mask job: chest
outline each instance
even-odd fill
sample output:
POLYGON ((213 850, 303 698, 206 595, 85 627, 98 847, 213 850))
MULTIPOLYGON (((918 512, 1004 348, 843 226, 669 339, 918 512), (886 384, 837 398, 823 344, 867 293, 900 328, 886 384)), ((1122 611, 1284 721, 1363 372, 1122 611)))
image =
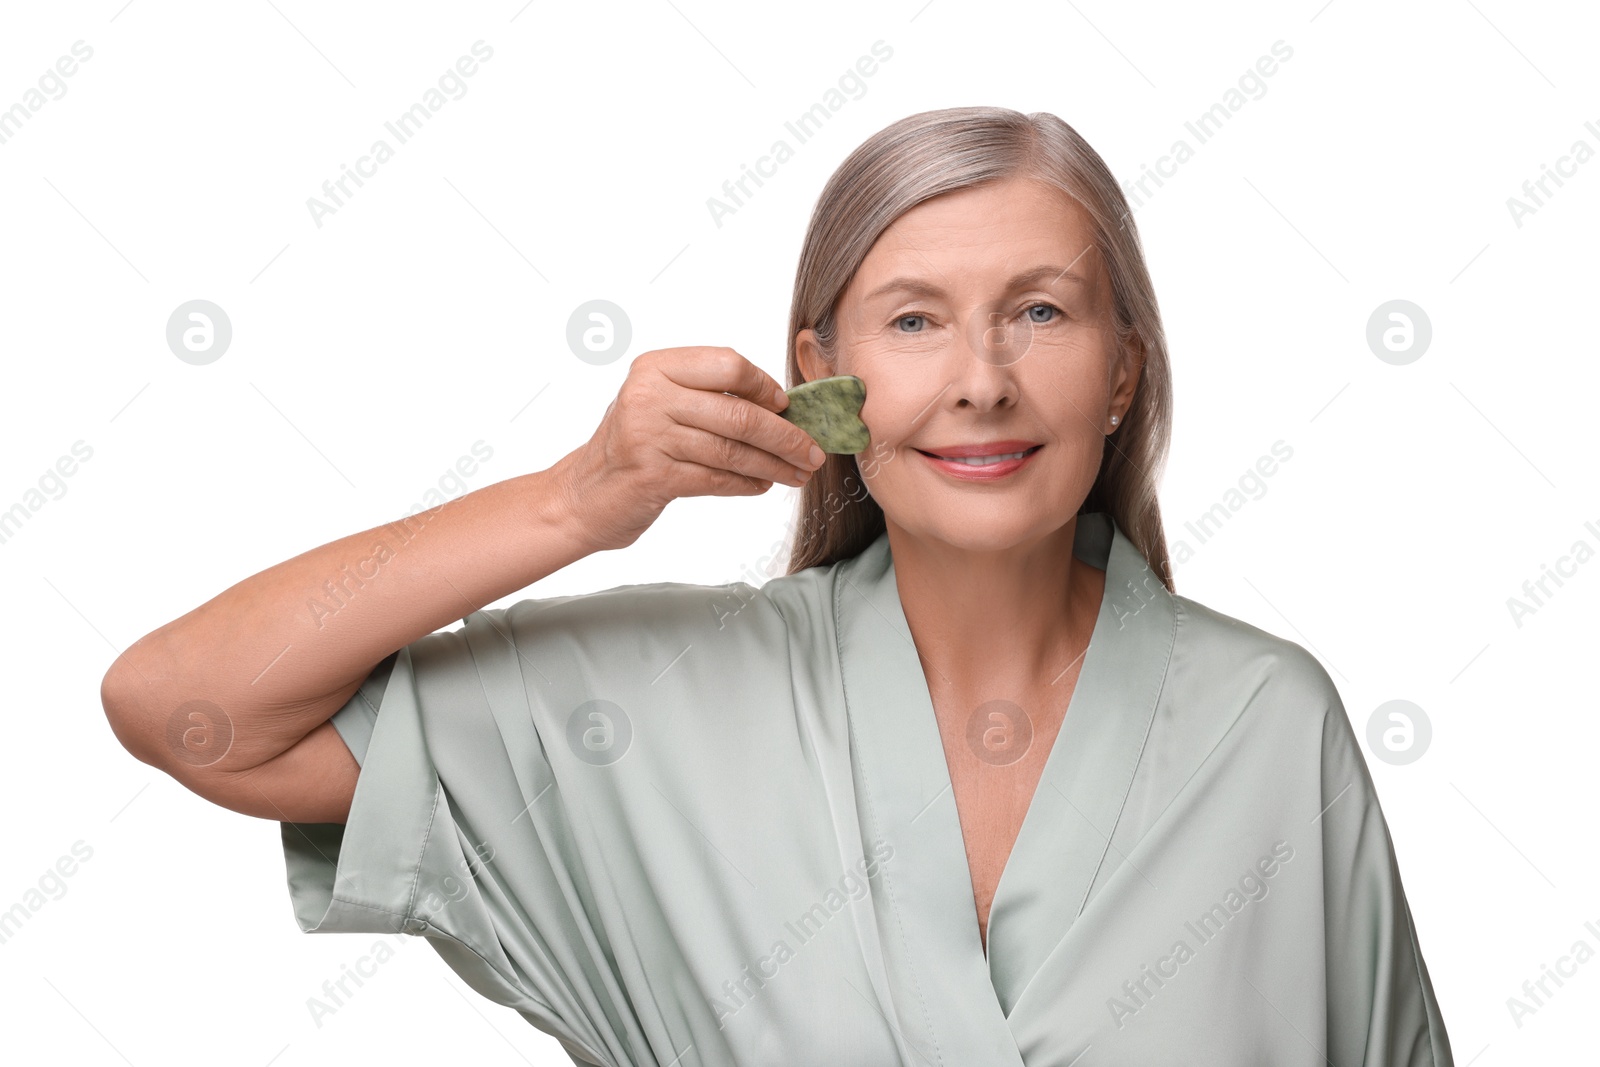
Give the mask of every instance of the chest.
POLYGON ((1017 694, 1015 699, 978 700, 954 693, 933 699, 964 843, 981 938, 986 946, 988 918, 997 886, 1039 785, 1045 765, 1061 727, 1076 676, 1071 673, 1050 687, 1017 694))

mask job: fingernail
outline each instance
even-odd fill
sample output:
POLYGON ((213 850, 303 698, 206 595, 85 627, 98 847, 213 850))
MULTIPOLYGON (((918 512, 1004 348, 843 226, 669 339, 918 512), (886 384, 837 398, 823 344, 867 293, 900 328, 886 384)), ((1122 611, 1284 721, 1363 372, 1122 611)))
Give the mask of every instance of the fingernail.
POLYGON ((816 444, 810 447, 809 457, 813 465, 819 466, 824 462, 825 454, 816 444))

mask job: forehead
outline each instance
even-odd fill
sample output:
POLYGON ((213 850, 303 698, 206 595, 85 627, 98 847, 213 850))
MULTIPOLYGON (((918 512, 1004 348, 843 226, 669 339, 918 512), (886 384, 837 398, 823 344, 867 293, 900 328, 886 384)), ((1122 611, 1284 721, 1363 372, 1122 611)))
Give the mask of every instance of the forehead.
POLYGON ((875 242, 850 285, 851 295, 863 298, 894 277, 919 276, 936 282, 940 277, 1012 274, 1017 268, 1047 263, 1072 264, 1071 272, 1091 281, 1104 273, 1095 245, 1091 219, 1079 203, 1059 188, 1033 178, 1012 178, 957 190, 922 202, 897 218, 875 242))

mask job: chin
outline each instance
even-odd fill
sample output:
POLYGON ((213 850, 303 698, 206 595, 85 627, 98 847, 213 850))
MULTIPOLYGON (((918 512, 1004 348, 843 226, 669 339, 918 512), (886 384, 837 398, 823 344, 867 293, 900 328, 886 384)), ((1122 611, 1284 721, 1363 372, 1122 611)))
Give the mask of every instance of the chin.
MULTIPOLYGON (((934 501, 922 500, 917 514, 892 518, 886 510, 886 518, 920 540, 941 542, 966 551, 981 552, 1003 551, 1040 539, 1061 528, 1071 519, 1070 515, 1063 518, 1042 514, 1029 507, 1025 510, 1010 506, 973 508, 958 501, 945 508, 929 509, 928 504, 938 504, 934 501)), ((1038 501, 1022 501, 1030 506, 1038 501)))

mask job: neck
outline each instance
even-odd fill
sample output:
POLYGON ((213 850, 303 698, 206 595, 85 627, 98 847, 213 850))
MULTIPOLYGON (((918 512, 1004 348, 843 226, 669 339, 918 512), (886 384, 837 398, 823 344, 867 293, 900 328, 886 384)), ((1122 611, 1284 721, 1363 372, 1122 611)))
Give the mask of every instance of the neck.
POLYGON ((1048 686, 1079 663, 1098 615, 1104 587, 1105 572, 1073 556, 1077 517, 1044 537, 994 551, 969 549, 916 535, 885 520, 901 604, 917 649, 930 678, 961 692, 988 692, 998 695, 1048 686))

